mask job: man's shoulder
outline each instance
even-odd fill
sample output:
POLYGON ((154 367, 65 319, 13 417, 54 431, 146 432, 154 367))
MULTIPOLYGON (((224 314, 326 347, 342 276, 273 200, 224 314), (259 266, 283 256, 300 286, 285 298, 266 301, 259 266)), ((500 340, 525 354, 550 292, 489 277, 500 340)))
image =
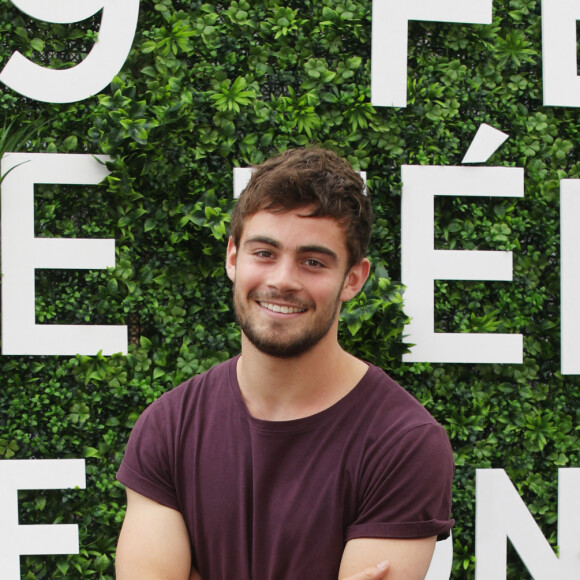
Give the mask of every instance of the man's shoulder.
POLYGON ((415 396, 379 367, 370 364, 368 373, 365 377, 366 383, 364 397, 367 405, 371 411, 375 420, 379 424, 388 424, 405 431, 411 428, 427 425, 439 426, 439 424, 429 411, 415 396))
POLYGON ((422 407, 421 403, 417 400, 415 396, 402 386, 400 382, 394 378, 383 369, 371 363, 367 363, 369 367, 367 373, 363 379, 368 385, 369 390, 373 391, 379 398, 397 399, 401 399, 402 402, 422 407))
POLYGON ((193 376, 187 380, 165 392, 150 406, 153 407, 181 407, 188 401, 195 399, 201 395, 211 395, 213 391, 219 388, 229 388, 230 381, 233 372, 235 376, 235 366, 238 357, 233 357, 217 364, 206 370, 193 376))
POLYGON ((433 461, 438 462, 452 473, 453 469, 453 456, 448 435, 445 429, 419 400, 381 369, 371 366, 368 374, 369 380, 367 393, 365 425, 365 446, 373 452, 365 455, 370 462, 386 460, 388 464, 394 458, 405 458, 402 463, 406 464, 412 461, 427 463, 433 461))

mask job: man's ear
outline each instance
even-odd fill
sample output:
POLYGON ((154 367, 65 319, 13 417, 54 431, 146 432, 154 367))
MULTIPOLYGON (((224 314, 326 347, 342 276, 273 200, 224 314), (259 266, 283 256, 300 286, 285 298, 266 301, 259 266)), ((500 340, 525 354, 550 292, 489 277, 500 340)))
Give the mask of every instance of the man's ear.
POLYGON ((228 242, 226 258, 226 271, 229 278, 233 283, 235 280, 236 263, 237 253, 237 248, 232 237, 230 235, 228 242))
POLYGON ((360 262, 351 267, 346 276, 340 298, 344 303, 356 296, 363 286, 367 279, 370 271, 370 262, 367 258, 363 258, 360 262))

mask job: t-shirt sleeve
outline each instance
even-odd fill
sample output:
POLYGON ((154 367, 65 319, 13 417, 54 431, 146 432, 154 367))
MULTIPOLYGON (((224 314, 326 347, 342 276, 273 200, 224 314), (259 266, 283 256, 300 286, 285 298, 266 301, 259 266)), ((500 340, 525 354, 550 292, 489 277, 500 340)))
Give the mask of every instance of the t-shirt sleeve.
POLYGON ((117 479, 127 487, 161 504, 179 510, 175 487, 173 452, 174 448, 173 438, 169 429, 170 421, 163 396, 145 410, 136 423, 129 438, 125 454, 117 474, 117 479))
POLYGON ((450 518, 452 481, 454 472, 453 456, 447 433, 436 422, 413 427, 387 449, 381 449, 381 441, 377 442, 367 462, 362 478, 362 493, 358 518, 347 529, 346 540, 364 537, 408 539, 437 536, 438 541, 447 538, 454 521, 450 518))

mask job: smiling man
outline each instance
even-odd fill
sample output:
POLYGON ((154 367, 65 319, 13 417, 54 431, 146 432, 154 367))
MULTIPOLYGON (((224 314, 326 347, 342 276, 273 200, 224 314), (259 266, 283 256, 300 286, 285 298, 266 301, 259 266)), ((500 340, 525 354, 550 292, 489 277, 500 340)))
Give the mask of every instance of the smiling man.
POLYGON ((420 580, 427 572, 436 541, 449 536, 453 458, 446 432, 413 397, 380 369, 345 352, 337 341, 340 306, 358 293, 368 277, 370 265, 366 255, 373 214, 360 177, 343 159, 324 149, 308 148, 288 151, 256 168, 234 211, 226 260, 226 272, 232 281, 235 312, 242 331, 242 354, 164 394, 143 413, 132 434, 117 478, 127 486, 128 506, 117 550, 117 580, 231 580, 361 580, 365 579, 420 580))

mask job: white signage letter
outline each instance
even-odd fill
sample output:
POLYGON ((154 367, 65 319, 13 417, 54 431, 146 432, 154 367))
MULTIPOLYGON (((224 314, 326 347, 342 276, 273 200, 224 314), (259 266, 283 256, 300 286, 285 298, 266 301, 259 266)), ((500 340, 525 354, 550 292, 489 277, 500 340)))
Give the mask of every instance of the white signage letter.
POLYGON ((407 107, 407 68, 408 22, 412 20, 419 21, 438 21, 442 22, 492 24, 492 0, 409 0, 402 2, 398 0, 373 0, 372 7, 371 103, 375 106, 398 107, 407 107))
POLYGON ((455 196, 491 196, 522 197, 524 192, 524 175, 523 168, 491 167, 402 166, 403 193, 402 197, 402 281, 405 286, 405 311, 412 320, 404 329, 408 342, 415 344, 410 353, 403 355, 403 360, 413 362, 470 363, 521 363, 523 358, 523 337, 518 334, 435 333, 434 328, 434 280, 512 280, 512 253, 496 251, 455 251, 434 249, 434 199, 436 195, 455 196))
POLYGON ((561 198, 560 209, 561 231, 561 373, 571 375, 580 373, 580 230, 577 225, 580 218, 580 180, 570 179, 561 180, 561 198))
POLYGON ((2 158, 0 174, 5 176, 2 185, 1 210, 2 292, 2 354, 7 355, 94 355, 101 351, 106 355, 120 352, 127 353, 127 326, 69 325, 37 325, 35 319, 35 269, 103 269, 115 266, 115 250, 114 239, 84 239, 36 238, 34 230, 34 183, 98 184, 109 174, 103 162, 108 158, 100 156, 101 163, 91 155, 71 154, 43 154, 9 153, 2 158))
POLYGON ((51 525, 18 525, 18 490, 59 489, 77 487, 85 489, 85 462, 81 458, 71 460, 0 460, 0 568, 3 580, 21 580, 19 555, 70 554, 79 552, 78 528, 77 524, 51 525))
POLYGON ((533 578, 537 580, 577 580, 580 576, 580 528, 577 523, 580 510, 580 468, 559 469, 558 514, 558 535, 559 557, 557 557, 547 541, 512 483, 503 469, 478 469, 476 475, 476 580, 506 580, 507 540, 509 539, 533 578))
POLYGON ((76 22, 90 17, 102 9, 102 18, 98 39, 91 51, 82 62, 71 68, 60 70, 48 69, 33 63, 18 52, 13 53, 0 74, 0 81, 17 92, 34 100, 57 103, 68 103, 83 100, 97 93, 105 87, 121 69, 131 49, 136 29, 139 10, 139 0, 52 0, 48 2, 38 2, 38 0, 11 0, 18 8, 32 17, 49 22, 66 24, 76 22))
POLYGON ((557 106, 580 107, 580 79, 577 66, 577 43, 576 24, 580 16, 580 4, 575 0, 542 0, 542 50, 543 72, 543 104, 547 106, 557 106))

